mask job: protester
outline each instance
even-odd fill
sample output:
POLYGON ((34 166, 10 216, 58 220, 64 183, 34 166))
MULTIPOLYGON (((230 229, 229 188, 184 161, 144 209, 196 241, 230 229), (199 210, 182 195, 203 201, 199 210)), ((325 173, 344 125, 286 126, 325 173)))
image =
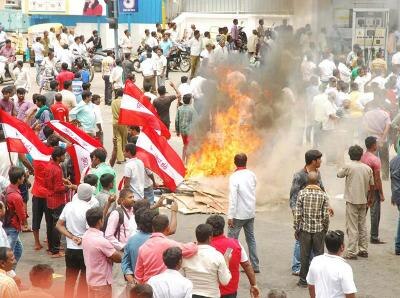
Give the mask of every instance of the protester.
POLYGON ((28 291, 21 292, 21 298, 52 298, 55 296, 50 295, 46 290, 50 289, 53 283, 53 279, 54 269, 50 265, 44 264, 40 264, 33 266, 29 274, 29 278, 31 282, 32 286, 28 291))
MULTIPOLYGON (((116 174, 114 170, 111 165, 111 159, 109 163, 106 162, 107 154, 107 152, 102 148, 97 148, 92 152, 90 156, 91 158, 91 164, 92 170, 88 169, 85 175, 91 173, 95 175, 100 179, 103 174, 109 174, 113 175, 114 179, 113 184, 113 188, 109 191, 113 194, 117 193, 116 192, 117 187, 116 182, 116 174)), ((95 194, 99 193, 102 189, 102 187, 101 183, 98 183, 97 188, 95 194)))
POLYGON ((123 89, 119 89, 115 91, 115 93, 116 98, 112 101, 111 106, 111 107, 113 118, 113 135, 117 140, 117 163, 120 164, 124 162, 125 162, 124 152, 125 144, 126 146, 127 134, 127 129, 126 125, 120 125, 119 123, 119 119, 121 103, 122 98, 123 94, 123 89))
POLYGON ((134 194, 137 200, 141 200, 144 199, 145 179, 146 174, 144 166, 143 161, 136 157, 136 145, 131 143, 127 143, 125 147, 125 157, 127 158, 127 162, 124 169, 124 188, 130 189, 134 194))
POLYGON ((179 92, 176 88, 173 82, 170 82, 170 86, 175 90, 176 94, 177 95, 166 95, 166 87, 164 86, 160 86, 157 91, 158 91, 159 97, 154 100, 153 104, 161 120, 169 130, 170 124, 170 107, 173 101, 180 97, 180 93, 179 92))
POLYGON ((95 136, 96 132, 96 115, 94 111, 92 100, 92 93, 89 91, 84 91, 82 94, 82 100, 77 106, 70 110, 69 114, 70 120, 78 120, 81 125, 83 129, 87 134, 91 136, 95 136))
POLYGON ((69 111, 67 107, 62 103, 62 95, 58 93, 54 96, 55 103, 50 106, 51 113, 52 113, 55 120, 69 122, 69 111))
POLYGON ((357 255, 364 258, 368 257, 368 248, 366 222, 366 217, 367 209, 371 202, 369 191, 373 188, 374 182, 371 168, 362 163, 363 150, 360 146, 356 145, 349 148, 350 163, 339 170, 337 174, 338 178, 346 178, 344 199, 346 200, 346 230, 349 238, 349 242, 345 258, 350 259, 357 259, 357 255))
POLYGON ((105 83, 104 99, 106 105, 110 105, 112 100, 112 89, 111 78, 110 78, 112 70, 113 69, 115 65, 115 61, 113 57, 112 56, 112 51, 108 50, 110 51, 107 51, 107 57, 105 57, 102 61, 102 77, 105 83))
POLYGON ((62 95, 62 102, 68 109, 70 111, 77 106, 77 103, 76 98, 73 92, 72 91, 72 81, 65 81, 63 87, 64 85, 64 89, 59 93, 62 95))

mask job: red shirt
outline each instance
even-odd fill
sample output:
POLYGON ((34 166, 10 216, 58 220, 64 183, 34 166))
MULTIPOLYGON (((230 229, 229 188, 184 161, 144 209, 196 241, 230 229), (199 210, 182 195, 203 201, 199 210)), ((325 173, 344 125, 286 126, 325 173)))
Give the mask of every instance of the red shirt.
POLYGON ((52 160, 51 160, 47 166, 47 181, 46 186, 48 190, 47 205, 48 209, 55 209, 65 204, 66 202, 66 192, 67 190, 63 183, 63 174, 61 166, 52 160))
POLYGON ((237 239, 229 238, 222 234, 223 235, 217 236, 212 238, 210 245, 223 254, 224 254, 228 248, 233 248, 232 255, 229 264, 229 269, 231 273, 231 279, 229 283, 225 286, 220 285, 220 290, 221 296, 226 295, 232 294, 236 293, 238 289, 240 273, 239 272, 239 268, 241 261, 241 247, 237 239))
POLYGON ((47 185, 46 181, 48 176, 47 173, 47 169, 46 169, 49 163, 49 162, 34 160, 32 164, 34 169, 34 180, 32 190, 32 195, 38 198, 46 199, 48 197, 48 193, 49 193, 46 185, 47 185))
POLYGON ((6 189, 6 193, 7 207, 12 215, 9 222, 8 227, 12 227, 19 231, 23 230, 21 229, 22 226, 27 217, 27 215, 24 208, 23 198, 22 197, 19 189, 16 185, 10 184, 6 189))
POLYGON ((64 82, 69 80, 72 81, 75 77, 74 73, 71 72, 67 70, 62 70, 58 75, 56 79, 58 81, 59 85, 59 91, 64 90, 64 82))
POLYGON ((60 102, 55 102, 50 108, 55 120, 63 121, 67 121, 68 123, 69 112, 68 108, 60 102))
POLYGON ((374 184, 373 189, 378 189, 377 186, 377 182, 375 179, 375 174, 381 171, 381 162, 379 158, 375 155, 372 153, 368 151, 366 151, 363 155, 361 159, 361 162, 369 166, 372 170, 374 174, 374 184))
POLYGON ((102 11, 103 9, 101 5, 100 4, 98 5, 93 8, 89 7, 84 13, 84 15, 89 16, 100 16, 102 15, 102 11))

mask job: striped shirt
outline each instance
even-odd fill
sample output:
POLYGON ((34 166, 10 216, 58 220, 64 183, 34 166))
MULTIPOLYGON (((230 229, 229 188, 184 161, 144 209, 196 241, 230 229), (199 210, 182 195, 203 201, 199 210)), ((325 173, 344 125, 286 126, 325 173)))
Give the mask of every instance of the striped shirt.
POLYGON ((20 297, 20 293, 18 288, 15 282, 11 277, 7 276, 6 272, 4 270, 0 269, 0 297, 5 298, 11 298, 20 297))
POLYGON ((324 191, 320 187, 316 185, 308 185, 307 187, 300 191, 297 200, 296 209, 295 207, 294 226, 295 230, 301 230, 310 233, 315 233, 323 231, 328 229, 329 224, 328 203, 328 197, 324 191))

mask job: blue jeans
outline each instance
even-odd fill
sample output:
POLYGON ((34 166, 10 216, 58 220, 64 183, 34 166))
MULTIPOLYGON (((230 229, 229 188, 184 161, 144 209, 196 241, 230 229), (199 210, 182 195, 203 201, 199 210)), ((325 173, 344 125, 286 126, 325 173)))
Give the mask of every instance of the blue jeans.
POLYGON ((400 253, 400 205, 396 206, 398 207, 399 213, 398 223, 397 230, 397 235, 395 241, 395 251, 396 253, 400 253))
POLYGON ((254 218, 242 220, 238 219, 233 219, 233 223, 234 227, 228 229, 228 237, 238 239, 240 232, 243 226, 246 242, 248 247, 250 260, 252 266, 254 270, 259 270, 259 260, 257 254, 256 246, 256 242, 254 234, 254 218))
POLYGON ((16 261, 16 263, 14 269, 15 271, 15 268, 22 255, 23 250, 23 246, 21 241, 19 237, 20 232, 15 229, 16 228, 10 227, 9 227, 4 228, 4 229, 7 235, 8 240, 10 245, 10 247, 13 251, 16 261))
POLYGON ((35 62, 36 74, 36 82, 39 82, 40 80, 40 70, 42 62, 43 61, 37 61, 35 62))
POLYGON ((292 263, 292 272, 296 272, 296 273, 300 272, 301 265, 300 260, 300 242, 301 241, 297 240, 295 242, 293 254, 292 263))
POLYGON ((149 187, 144 189, 144 198, 145 198, 149 201, 151 205, 154 204, 154 190, 152 186, 149 187))

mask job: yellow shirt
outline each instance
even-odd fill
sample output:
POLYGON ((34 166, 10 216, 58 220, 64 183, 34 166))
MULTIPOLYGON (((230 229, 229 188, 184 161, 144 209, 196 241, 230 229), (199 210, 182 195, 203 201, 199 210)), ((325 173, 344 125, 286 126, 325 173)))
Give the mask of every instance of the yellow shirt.
POLYGON ((361 93, 362 92, 356 91, 352 91, 349 95, 350 106, 349 107, 350 116, 353 118, 358 118, 363 116, 363 110, 359 101, 361 93))
POLYGON ((118 124, 120 110, 121 104, 121 97, 117 97, 119 98, 113 100, 111 104, 111 108, 113 117, 113 124, 118 124))
POLYGON ((4 270, 0 269, 0 297, 5 298, 16 298, 20 297, 20 293, 18 288, 15 282, 11 277, 7 276, 6 272, 4 270))

